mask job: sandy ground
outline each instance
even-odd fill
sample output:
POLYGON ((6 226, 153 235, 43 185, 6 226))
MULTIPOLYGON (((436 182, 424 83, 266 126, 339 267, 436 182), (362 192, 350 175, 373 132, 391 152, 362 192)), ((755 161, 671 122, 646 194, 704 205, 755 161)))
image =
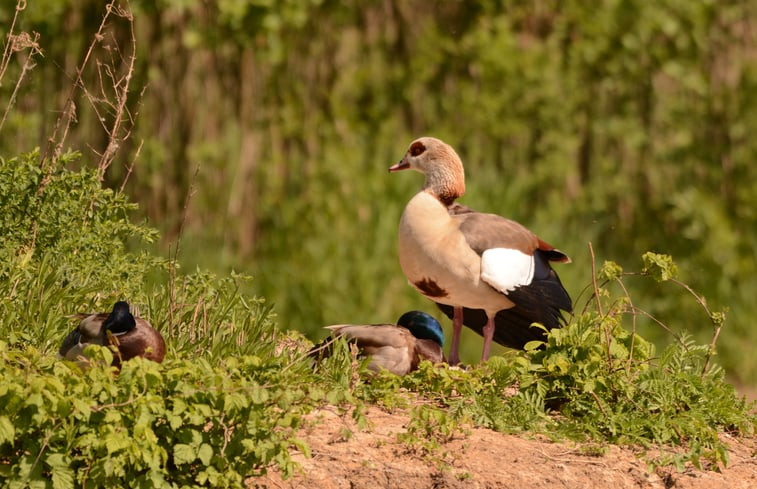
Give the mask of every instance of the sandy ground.
POLYGON ((387 413, 377 408, 371 408, 367 415, 373 427, 365 431, 358 431, 349 416, 340 416, 335 410, 327 409, 314 414, 312 420, 317 421, 299 434, 311 447, 311 459, 298 452, 295 458, 303 469, 292 478, 284 480, 274 471, 266 476, 249 480, 249 487, 258 489, 291 488, 357 489, 398 488, 577 488, 586 489, 659 488, 714 489, 757 488, 757 438, 724 438, 730 447, 730 459, 728 467, 715 470, 699 470, 692 467, 680 473, 670 467, 650 472, 641 450, 628 447, 608 446, 605 453, 599 456, 588 454, 586 447, 572 442, 556 443, 545 438, 508 435, 485 429, 475 429, 446 443, 432 457, 397 441, 397 435, 404 432, 409 417, 403 413, 387 413), (344 437, 345 429, 353 432, 351 437, 344 437))

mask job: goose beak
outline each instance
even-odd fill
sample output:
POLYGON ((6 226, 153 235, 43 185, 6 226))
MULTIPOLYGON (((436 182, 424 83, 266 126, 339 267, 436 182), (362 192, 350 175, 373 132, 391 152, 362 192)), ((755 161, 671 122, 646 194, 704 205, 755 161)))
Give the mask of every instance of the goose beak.
POLYGON ((410 168, 410 165, 406 158, 402 158, 404 159, 402 160, 396 164, 390 167, 388 171, 391 172, 395 172, 410 168))

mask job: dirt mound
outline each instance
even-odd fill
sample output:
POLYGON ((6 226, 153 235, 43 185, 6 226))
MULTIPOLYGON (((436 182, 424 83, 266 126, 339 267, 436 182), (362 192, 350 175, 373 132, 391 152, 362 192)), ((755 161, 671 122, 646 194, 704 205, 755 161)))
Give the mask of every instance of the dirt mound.
POLYGON ((341 416, 332 410, 321 410, 313 416, 321 421, 300 433, 312 450, 312 458, 307 458, 299 453, 294 457, 303 469, 294 477, 283 481, 276 471, 262 478, 250 479, 249 486, 257 489, 290 488, 356 489, 403 488, 568 488, 595 489, 651 488, 714 489, 757 488, 757 439, 725 439, 730 447, 730 463, 726 469, 703 471, 691 467, 682 473, 670 468, 649 472, 639 449, 609 446, 604 454, 597 456, 593 448, 573 443, 555 443, 543 437, 527 437, 502 434, 486 429, 472 429, 469 435, 448 442, 432 457, 422 455, 397 440, 397 435, 404 432, 409 418, 405 413, 387 413, 372 407, 367 418, 374 424, 371 430, 359 432, 349 416, 341 416), (350 430, 353 436, 344 436, 350 430))

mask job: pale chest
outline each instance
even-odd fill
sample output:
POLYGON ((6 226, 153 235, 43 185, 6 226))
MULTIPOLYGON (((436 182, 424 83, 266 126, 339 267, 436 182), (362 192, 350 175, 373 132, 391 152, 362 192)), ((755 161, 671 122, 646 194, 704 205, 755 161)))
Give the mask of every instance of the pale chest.
POLYGON ((488 286, 481 278, 481 257, 468 246, 464 236, 443 205, 431 195, 421 192, 409 202, 401 218, 399 228, 399 255, 401 267, 409 282, 420 292, 434 301, 446 304, 488 309, 490 304, 497 303, 497 308, 511 303, 505 297, 488 286))

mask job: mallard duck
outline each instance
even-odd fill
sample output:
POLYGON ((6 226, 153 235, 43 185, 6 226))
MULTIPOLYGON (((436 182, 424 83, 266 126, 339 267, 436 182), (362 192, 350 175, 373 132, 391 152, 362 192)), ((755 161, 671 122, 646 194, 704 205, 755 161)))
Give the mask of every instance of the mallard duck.
POLYGON ((117 349, 117 353, 114 357, 113 364, 119 366, 121 362, 140 356, 156 362, 163 362, 166 350, 164 339, 147 321, 141 318, 135 318, 130 311, 129 304, 124 301, 117 301, 111 313, 78 314, 73 316, 81 320, 79 325, 64 340, 59 350, 59 355, 69 360, 76 360, 83 356, 83 351, 86 346, 91 344, 100 345, 114 345, 117 349))
POLYGON ((428 314, 420 311, 410 311, 401 316, 396 325, 388 324, 369 324, 365 325, 345 324, 326 326, 331 332, 331 339, 327 339, 310 352, 315 356, 323 356, 328 354, 330 342, 339 337, 345 337, 355 342, 362 355, 370 357, 368 368, 374 371, 385 369, 397 375, 403 375, 416 370, 422 360, 427 359, 434 363, 445 361, 442 349, 444 338, 442 328, 438 321, 428 314))
POLYGON ((425 174, 425 183, 421 191, 410 200, 402 215, 399 226, 399 255, 401 267, 410 284, 422 294, 435 302, 453 321, 453 336, 450 349, 450 365, 459 363, 458 351, 461 329, 464 324, 483 336, 482 362, 488 359, 492 341, 514 348, 521 348, 530 340, 543 339, 543 330, 531 326, 535 321, 548 328, 560 327, 563 320, 562 311, 572 312, 572 301, 549 262, 571 262, 568 256, 539 238, 521 224, 494 214, 480 213, 454 202, 466 192, 463 164, 453 148, 437 138, 423 137, 412 142, 402 160, 389 168, 390 173, 411 168, 425 174))

